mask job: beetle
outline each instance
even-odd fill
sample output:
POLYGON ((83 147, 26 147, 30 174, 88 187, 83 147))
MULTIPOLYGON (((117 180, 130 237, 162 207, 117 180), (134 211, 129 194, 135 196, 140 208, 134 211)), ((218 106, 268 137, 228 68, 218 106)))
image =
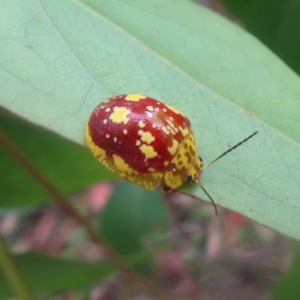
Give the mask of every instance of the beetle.
MULTIPOLYGON (((99 161, 110 170, 120 176, 149 190, 153 190, 161 185, 165 192, 178 189, 185 182, 193 184, 198 183, 205 193, 216 207, 214 201, 200 183, 203 166, 199 153, 195 137, 189 119, 176 109, 148 96, 136 94, 125 94, 112 97, 99 104, 92 113, 86 125, 86 138, 88 146, 99 161)), ((235 148, 254 136, 256 132, 225 152, 209 164, 210 165, 235 148)))

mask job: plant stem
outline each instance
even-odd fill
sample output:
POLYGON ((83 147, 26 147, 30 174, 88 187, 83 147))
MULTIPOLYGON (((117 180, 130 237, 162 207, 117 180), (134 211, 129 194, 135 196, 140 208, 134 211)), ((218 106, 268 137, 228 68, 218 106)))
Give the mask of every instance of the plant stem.
POLYGON ((0 235, 0 265, 2 266, 3 270, 15 293, 18 299, 23 300, 34 300, 35 298, 32 292, 18 268, 14 261, 13 257, 9 251, 9 250, 1 234, 0 235))

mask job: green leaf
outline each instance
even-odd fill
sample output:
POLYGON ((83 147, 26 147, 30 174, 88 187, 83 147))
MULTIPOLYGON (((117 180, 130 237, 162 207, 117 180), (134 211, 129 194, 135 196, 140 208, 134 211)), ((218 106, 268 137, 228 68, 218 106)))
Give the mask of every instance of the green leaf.
MULTIPOLYGON (((106 277, 115 271, 114 265, 107 261, 94 263, 82 262, 69 259, 65 259, 57 257, 53 257, 37 253, 27 253, 15 257, 19 267, 29 285, 36 294, 48 293, 68 289, 81 287, 86 285, 90 285, 106 277)), ((0 281, 1 299, 13 298, 14 294, 0 267, 0 281)))
MULTIPOLYGON (((68 194, 86 187, 100 180, 114 178, 115 176, 103 166, 96 162, 94 158, 88 150, 57 135, 41 128, 39 128, 12 116, 0 110, 0 128, 26 155, 29 160, 41 171, 43 175, 63 193, 68 194)), ((51 197, 45 189, 4 149, 0 147, 1 166, 0 171, 0 188, 1 194, 0 203, 0 207, 22 206, 42 204, 50 200, 51 197)))
MULTIPOLYGON (((83 144, 84 129, 86 121, 93 108, 101 101, 110 96, 123 93, 144 93, 157 98, 177 108, 190 118, 204 162, 209 162, 225 150, 258 129, 259 134, 247 143, 204 171, 202 183, 218 204, 235 210, 259 222, 296 238, 300 239, 299 199, 300 185, 300 146, 299 116, 300 102, 300 80, 293 72, 265 47, 244 31, 222 18, 188 1, 155 0, 93 1, 25 1, 15 0, 8 2, 0 0, 1 9, 0 64, 0 81, 5 83, 0 92, 0 103, 12 111, 67 138, 83 144)), ((192 192, 199 197, 205 197, 199 188, 192 192)))
POLYGON ((125 181, 124 183, 117 186, 112 196, 99 216, 99 226, 101 234, 111 245, 122 254, 132 254, 142 251, 143 247, 143 242, 147 236, 156 232, 167 232, 169 225, 169 218, 168 211, 163 198, 161 194, 156 191, 152 192, 145 190, 145 189, 125 181))
POLYGON ((300 21, 300 2, 292 0, 222 0, 226 7, 242 21, 245 28, 247 30, 257 37, 271 49, 299 74, 300 74, 300 62, 299 58, 300 48, 300 37, 299 33, 300 21))
POLYGON ((300 297, 300 288, 299 284, 300 270, 300 244, 298 243, 291 266, 287 273, 283 275, 281 279, 277 285, 274 289, 270 298, 270 300, 283 300, 281 299, 298 300, 300 297))
MULTIPOLYGON (((71 259, 66 259, 61 257, 44 255, 44 254, 32 252, 15 256, 15 260, 29 285, 35 293, 39 295, 47 293, 51 293, 63 290, 81 288, 85 286, 90 286, 100 280, 106 278, 117 270, 111 262, 104 261, 96 262, 88 262, 78 261, 71 259)), ((10 286, 0 267, 0 299, 6 299, 14 296, 10 286)), ((126 257, 126 261, 133 266, 138 265, 149 259, 149 253, 141 252, 134 256, 126 257)))
MULTIPOLYGON (((247 109, 243 113, 254 114, 275 129, 300 142, 300 132, 296 127, 300 125, 299 110, 299 98, 300 90, 299 77, 295 74, 274 55, 254 38, 238 27, 217 15, 188 1, 167 1, 153 0, 149 1, 129 0, 124 1, 86 0, 81 0, 94 10, 99 17, 118 25, 119 30, 125 31, 124 35, 131 37, 155 52, 161 63, 157 72, 157 65, 151 63, 143 52, 142 57, 137 54, 137 60, 141 65, 152 86, 158 90, 156 96, 177 107, 189 115, 203 119, 219 118, 219 115, 231 111, 247 109), (170 68, 167 67, 164 58, 169 62, 170 68), (237 103, 238 107, 233 107, 231 102, 237 103), (164 73, 168 71, 168 79, 164 73)), ((216 122, 215 127, 223 127, 216 122)), ((143 73, 139 75, 144 79, 143 73)))

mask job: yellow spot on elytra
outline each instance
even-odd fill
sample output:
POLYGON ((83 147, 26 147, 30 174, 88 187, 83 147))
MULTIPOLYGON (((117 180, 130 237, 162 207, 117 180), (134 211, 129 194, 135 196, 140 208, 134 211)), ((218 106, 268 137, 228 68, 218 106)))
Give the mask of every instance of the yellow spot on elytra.
POLYGON ((117 137, 114 137, 114 141, 116 144, 117 140, 117 137))
POLYGON ((173 145, 170 147, 168 147, 168 151, 169 151, 171 155, 175 155, 176 152, 178 148, 179 144, 177 140, 173 139, 173 145))
POLYGON ((104 119, 103 122, 103 124, 107 124, 108 120, 107 122, 107 119, 104 119))
POLYGON ((172 129, 174 128, 170 128, 172 127, 168 125, 167 127, 168 131, 169 129, 174 136, 176 134, 175 130, 172 129))
POLYGON ((125 100, 130 101, 138 101, 146 98, 146 96, 139 94, 128 94, 127 96, 126 94, 125 100))
POLYGON ((143 128, 147 125, 141 120, 138 125, 139 125, 140 128, 143 128))
POLYGON ((109 138, 111 136, 108 134, 106 134, 106 138, 109 138))
POLYGON ((174 130, 175 128, 174 123, 170 120, 168 119, 166 121, 174 130))
POLYGON ((189 129, 185 127, 186 128, 182 129, 182 132, 183 136, 186 136, 190 134, 190 133, 189 129))
POLYGON ((127 129, 123 129, 123 133, 126 135, 128 133, 127 129))
POLYGON ((147 169, 151 172, 155 172, 155 168, 149 168, 147 169))
POLYGON ((164 164, 164 166, 168 166, 169 162, 167 161, 165 161, 164 164))
POLYGON ((96 145, 94 143, 91 138, 88 126, 88 123, 86 126, 86 130, 85 134, 87 142, 88 145, 96 158, 102 162, 105 158, 106 156, 106 151, 100 148, 96 145))
POLYGON ((158 155, 157 153, 152 146, 145 145, 141 145, 143 146, 140 146, 140 150, 145 154, 146 158, 148 158, 148 159, 156 157, 158 155))
POLYGON ((146 108, 150 111, 153 111, 155 109, 151 106, 147 106, 146 108))
POLYGON ((165 172, 156 172, 140 173, 135 170, 131 167, 120 157, 116 155, 111 156, 107 156, 105 151, 99 147, 93 142, 89 132, 88 123, 86 126, 86 133, 85 133, 88 146, 100 162, 110 170, 116 174, 136 184, 140 185, 149 190, 152 190, 156 188, 162 183, 162 179, 165 172))
POLYGON ((136 141, 136 146, 140 146, 141 145, 141 141, 139 140, 136 141))
POLYGON ((170 120, 172 118, 173 119, 171 116, 170 118, 165 121, 170 125, 166 127, 171 131, 171 133, 175 135, 178 130, 175 126, 173 122, 170 120))
POLYGON ((149 144, 152 143, 155 139, 155 138, 150 132, 146 132, 142 130, 139 130, 138 133, 141 137, 141 139, 144 143, 145 142, 149 144))
POLYGON ((110 108, 108 108, 104 111, 107 112, 108 112, 112 109, 110 108))
POLYGON ((165 126, 161 126, 163 127, 160 129, 162 129, 164 133, 168 135, 170 133, 165 126))
POLYGON ((167 109, 165 108, 162 109, 164 110, 162 111, 167 112, 167 109))
POLYGON ((132 112, 131 111, 124 107, 114 107, 114 111, 109 117, 113 122, 118 124, 121 123, 127 124, 129 121, 128 115, 132 112))
POLYGON ((129 175, 133 173, 134 171, 122 158, 116 155, 113 155, 113 157, 114 163, 117 168, 119 171, 128 173, 129 175))

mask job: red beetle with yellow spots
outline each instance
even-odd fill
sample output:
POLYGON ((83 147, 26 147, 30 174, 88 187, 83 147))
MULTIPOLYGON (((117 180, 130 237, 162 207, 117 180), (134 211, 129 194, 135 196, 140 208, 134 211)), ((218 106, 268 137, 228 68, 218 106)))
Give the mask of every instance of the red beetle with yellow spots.
MULTIPOLYGON (((186 182, 200 184, 200 178, 202 171, 202 163, 189 119, 177 110, 151 97, 135 94, 126 94, 112 97, 101 103, 94 109, 86 126, 86 137, 88 145, 98 160, 110 170, 120 176, 149 190, 153 190, 161 184, 165 191, 176 189, 186 182)), ((249 137, 227 151, 216 159, 212 163, 253 136, 256 132, 249 137)), ((209 198, 213 201, 201 185, 200 185, 209 198)))
POLYGON ((198 151, 190 121, 179 111, 155 99, 142 95, 128 94, 109 98, 95 108, 87 124, 86 131, 87 142, 93 153, 99 160, 103 164, 114 173, 149 190, 152 190, 162 184, 165 190, 176 189, 189 179, 190 182, 197 181, 202 171, 202 163, 199 158, 198 151))

